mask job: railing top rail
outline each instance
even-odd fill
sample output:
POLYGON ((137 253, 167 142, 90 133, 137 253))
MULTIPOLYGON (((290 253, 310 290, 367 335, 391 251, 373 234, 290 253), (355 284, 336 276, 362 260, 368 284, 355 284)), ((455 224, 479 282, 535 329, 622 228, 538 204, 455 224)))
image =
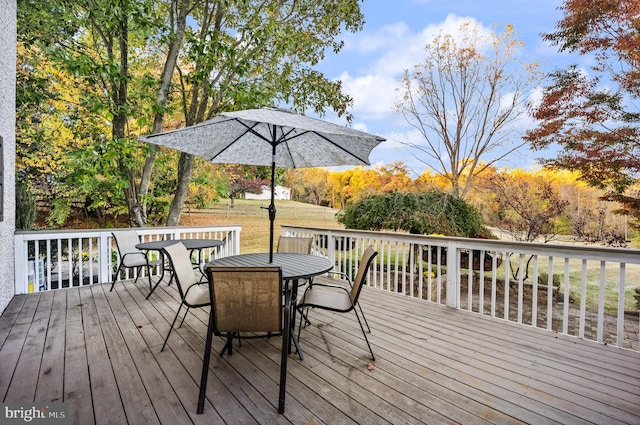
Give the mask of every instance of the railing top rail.
MULTIPOLYGON (((38 239, 54 238, 58 236, 67 237, 71 235, 81 235, 94 234, 109 233, 120 230, 130 229, 132 228, 103 228, 101 229, 80 229, 58 230, 15 231, 15 235, 19 235, 28 238, 32 236, 38 239)), ((241 225, 232 225, 195 226, 147 227, 133 228, 141 234, 150 234, 173 233, 177 231, 189 231, 222 230, 228 229, 233 230, 241 229, 241 225)))
POLYGON ((591 260, 614 259, 619 262, 640 264, 640 249, 576 245, 557 243, 541 243, 485 239, 417 235, 405 233, 352 230, 316 227, 310 227, 282 224, 283 229, 315 233, 326 234, 330 233, 336 236, 358 236, 366 238, 389 241, 395 241, 437 246, 446 246, 453 242, 457 248, 506 252, 531 255, 567 257, 591 260))

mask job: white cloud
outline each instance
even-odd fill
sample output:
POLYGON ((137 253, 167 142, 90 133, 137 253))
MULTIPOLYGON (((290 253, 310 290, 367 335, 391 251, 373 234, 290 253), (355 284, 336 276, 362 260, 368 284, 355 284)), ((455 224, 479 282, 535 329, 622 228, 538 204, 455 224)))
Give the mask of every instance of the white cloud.
POLYGON ((366 31, 357 35, 353 35, 346 38, 343 51, 352 52, 361 55, 369 54, 373 52, 389 50, 396 46, 395 40, 402 39, 411 36, 409 26, 403 22, 394 23, 382 26, 378 31, 372 33, 366 31))
POLYGON ((362 118, 373 119, 379 119, 393 113, 395 98, 395 89, 397 85, 397 80, 391 76, 379 74, 362 75, 355 78, 345 72, 340 77, 343 84, 344 91, 354 98, 354 103, 353 112, 362 118))
POLYGON ((380 43, 390 47, 379 58, 372 63, 369 72, 375 72, 390 75, 400 76, 406 70, 411 68, 422 61, 424 57, 424 48, 427 44, 431 43, 434 37, 441 33, 455 34, 459 32, 460 28, 464 23, 469 22, 473 25, 478 25, 481 37, 486 37, 491 31, 486 27, 482 27, 474 18, 468 17, 461 17, 450 13, 443 22, 428 25, 419 32, 415 33, 411 33, 408 31, 393 33, 388 33, 396 36, 388 39, 385 43, 380 43))
POLYGON ((366 32, 347 38, 343 52, 350 52, 360 57, 359 75, 354 75, 344 70, 339 78, 343 83, 344 91, 353 97, 354 101, 353 113, 358 117, 365 117, 369 119, 380 119, 392 116, 397 95, 396 89, 404 71, 411 68, 423 59, 424 46, 432 41, 433 37, 442 32, 455 34, 463 23, 470 22, 474 25, 478 25, 482 36, 488 35, 490 29, 482 26, 473 18, 449 14, 443 22, 428 25, 418 32, 412 32, 407 24, 403 22, 398 22, 380 27, 376 32, 366 32))

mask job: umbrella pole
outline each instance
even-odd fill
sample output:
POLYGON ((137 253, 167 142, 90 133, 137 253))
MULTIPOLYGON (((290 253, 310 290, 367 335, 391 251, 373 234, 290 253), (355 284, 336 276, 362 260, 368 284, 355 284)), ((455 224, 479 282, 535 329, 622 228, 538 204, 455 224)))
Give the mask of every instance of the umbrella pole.
POLYGON ((274 229, 274 224, 276 215, 275 198, 275 172, 276 164, 275 166, 276 156, 276 128, 274 125, 273 129, 272 142, 272 152, 271 175, 271 200, 270 205, 268 210, 269 214, 270 226, 269 257, 269 263, 273 262, 274 229))

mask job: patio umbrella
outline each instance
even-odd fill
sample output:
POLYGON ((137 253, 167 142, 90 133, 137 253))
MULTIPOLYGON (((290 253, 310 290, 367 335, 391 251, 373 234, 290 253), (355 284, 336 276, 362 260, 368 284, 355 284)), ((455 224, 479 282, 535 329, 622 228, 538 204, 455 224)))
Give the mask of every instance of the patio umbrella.
POLYGON ((141 141, 171 148, 201 157, 212 163, 223 163, 271 166, 271 200, 268 208, 270 223, 270 262, 273 254, 274 223, 276 215, 276 209, 274 199, 276 166, 290 168, 350 165, 369 165, 368 157, 372 149, 384 140, 384 138, 325 121, 304 116, 288 110, 272 108, 264 108, 223 113, 214 118, 195 125, 158 134, 141 137, 141 141))

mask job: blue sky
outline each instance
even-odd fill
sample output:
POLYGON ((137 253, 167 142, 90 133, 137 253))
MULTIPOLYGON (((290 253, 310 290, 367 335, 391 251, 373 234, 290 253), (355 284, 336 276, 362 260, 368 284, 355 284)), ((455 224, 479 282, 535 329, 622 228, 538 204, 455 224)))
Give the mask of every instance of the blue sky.
MULTIPOLYGON (((403 72, 419 62, 423 47, 441 30, 458 28, 464 21, 472 21, 485 28, 496 26, 502 32, 507 24, 513 25, 524 46, 519 54, 529 61, 542 61, 542 71, 548 72, 559 66, 565 66, 570 63, 580 63, 580 57, 558 53, 556 48, 545 44, 539 34, 553 31, 562 14, 557 8, 563 3, 559 0, 392 0, 364 0, 361 6, 366 22, 364 30, 355 34, 347 33, 343 35, 345 46, 338 54, 330 54, 318 67, 329 79, 342 79, 344 91, 353 97, 354 105, 351 111, 354 117, 353 127, 385 137, 388 141, 374 149, 370 157, 371 164, 387 163, 393 160, 402 160, 416 173, 423 172, 424 164, 415 160, 408 149, 399 142, 408 140, 411 129, 403 118, 394 113, 393 106, 396 99, 396 89, 403 72)), ((511 167, 533 167, 536 159, 546 153, 532 152, 525 149, 499 164, 511 167)), ((324 119, 341 122, 338 118, 329 114, 324 119)))

